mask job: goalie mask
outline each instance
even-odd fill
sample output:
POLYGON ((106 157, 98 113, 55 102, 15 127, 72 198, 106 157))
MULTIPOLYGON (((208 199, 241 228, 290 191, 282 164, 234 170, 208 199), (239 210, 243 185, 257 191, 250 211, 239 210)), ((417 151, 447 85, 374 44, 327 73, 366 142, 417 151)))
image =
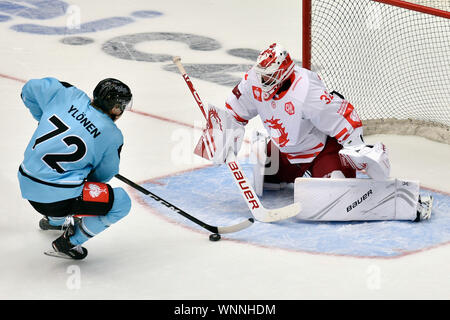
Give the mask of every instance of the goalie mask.
POLYGON ((270 99, 281 86, 283 82, 291 76, 295 65, 289 54, 283 46, 273 43, 270 47, 262 51, 259 55, 254 69, 260 81, 263 91, 266 95, 265 99, 270 99))
POLYGON ((125 84, 119 80, 111 78, 107 78, 99 82, 94 90, 93 95, 93 104, 97 107, 108 113, 115 107, 119 107, 123 114, 123 110, 130 110, 132 106, 132 96, 130 88, 125 84))

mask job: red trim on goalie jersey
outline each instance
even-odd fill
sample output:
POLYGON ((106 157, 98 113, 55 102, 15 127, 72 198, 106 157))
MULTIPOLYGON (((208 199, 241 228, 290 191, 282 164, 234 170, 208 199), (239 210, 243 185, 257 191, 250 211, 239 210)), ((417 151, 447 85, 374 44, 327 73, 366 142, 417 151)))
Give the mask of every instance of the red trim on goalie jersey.
POLYGON ((324 146, 324 144, 323 143, 319 143, 319 144, 312 148, 301 152, 287 153, 286 154, 286 158, 290 160, 297 159, 303 159, 314 158, 323 150, 324 146))
POLYGON ((309 158, 313 159, 319 155, 321 153, 319 152, 321 151, 310 154, 300 154, 298 155, 286 154, 287 159, 291 160, 298 159, 309 159, 309 158))
POLYGON ((342 144, 349 138, 350 134, 347 129, 348 128, 344 128, 335 136, 333 137, 341 144, 342 144), (345 134, 347 135, 344 136, 344 133, 345 134), (344 137, 342 138, 341 138, 343 135, 344 137))
POLYGON ((347 128, 345 128, 341 130, 335 137, 338 141, 348 130, 347 129, 347 128))
POLYGON ((234 118, 239 122, 240 122, 245 125, 248 123, 248 120, 245 119, 239 116, 227 102, 226 104, 226 108, 230 110, 231 111, 234 118))
MULTIPOLYGON (((359 128, 357 127, 362 127, 362 123, 357 113, 352 104, 345 100, 343 100, 340 107, 337 112, 338 113, 344 117, 350 124, 354 129, 359 128)), ((336 136, 337 139, 340 138, 336 136)), ((338 135, 341 134, 340 132, 338 135)))

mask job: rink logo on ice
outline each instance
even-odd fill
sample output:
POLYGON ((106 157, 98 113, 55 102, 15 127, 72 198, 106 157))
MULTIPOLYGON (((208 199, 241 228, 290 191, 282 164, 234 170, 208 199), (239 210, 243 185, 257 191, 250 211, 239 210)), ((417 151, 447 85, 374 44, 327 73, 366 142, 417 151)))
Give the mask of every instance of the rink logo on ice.
MULTIPOLYGON (((257 246, 318 254, 372 258, 395 258, 450 244, 450 197, 446 194, 424 189, 420 193, 431 194, 434 198, 433 213, 430 220, 420 222, 404 221, 338 222, 323 222, 317 223, 301 221, 295 217, 275 223, 265 223, 255 222, 252 227, 238 232, 223 235, 222 240, 228 239, 257 246)), ((241 175, 235 166, 231 176, 226 165, 205 167, 152 181, 143 185, 171 203, 172 201, 197 218, 211 224, 223 226, 230 225, 246 217, 251 217, 246 201, 252 200, 251 193, 247 193, 248 199, 244 199, 236 185, 241 175)), ((134 196, 153 209, 149 212, 163 216, 169 220, 193 230, 204 233, 206 231, 179 215, 174 215, 171 210, 147 197, 135 192, 134 196)), ((265 208, 274 208, 291 204, 294 196, 292 188, 287 187, 277 191, 264 191, 263 196, 259 198, 265 208)), ((240 163, 245 175, 252 182, 253 171, 252 164, 242 159, 240 163)), ((373 196, 373 191, 369 190, 354 202, 356 207, 373 196)), ((376 270, 370 274, 372 287, 377 287, 376 270)), ((245 189, 245 182, 241 189, 245 189)))
MULTIPOLYGON (((153 10, 141 10, 132 12, 127 16, 116 16, 87 21, 82 21, 83 11, 92 10, 88 5, 83 6, 71 5, 64 1, 56 0, 37 1, 33 0, 23 0, 21 1, 2 1, 0 8, 0 22, 10 21, 14 17, 36 21, 66 18, 64 25, 58 26, 56 22, 52 21, 50 26, 36 23, 22 23, 9 26, 14 31, 39 35, 60 35, 65 37, 59 40, 62 44, 75 46, 88 45, 96 41, 92 38, 80 35, 94 33, 123 27, 139 21, 138 19, 151 19, 160 17, 164 13, 153 10)), ((221 44, 213 38, 188 33, 166 32, 145 32, 117 36, 105 42, 101 48, 106 54, 125 60, 152 62, 168 62, 172 60, 173 54, 160 54, 147 52, 137 49, 137 46, 144 42, 155 41, 167 41, 178 42, 187 44, 190 50, 201 51, 211 51, 221 49, 221 44)), ((249 60, 252 63, 220 63, 188 64, 184 65, 191 78, 196 78, 213 83, 226 86, 234 87, 242 78, 235 73, 245 73, 252 67, 260 52, 259 50, 247 48, 234 48, 226 51, 231 56, 249 60)), ((171 63, 161 67, 165 70, 178 74, 179 72, 176 66, 171 63)), ((262 102, 262 93, 261 88, 254 88, 255 99, 262 102)), ((313 65, 311 69, 322 70, 321 66, 313 65)), ((154 28, 159 28, 159 24, 154 24, 154 28)), ((301 66, 301 61, 294 61, 301 66)), ((248 74, 244 74, 247 81, 248 74)))
POLYGON ((21 1, 2 1, 0 8, 0 12, 8 15, 1 15, 0 22, 4 21, 8 21, 14 16, 31 20, 47 20, 67 16, 67 18, 65 26, 48 26, 40 24, 29 23, 13 25, 10 29, 20 32, 45 35, 65 35, 85 33, 90 33, 117 28, 136 22, 135 18, 154 18, 162 15, 162 13, 157 11, 145 10, 132 12, 131 16, 118 16, 98 19, 93 21, 82 23, 81 19, 82 7, 74 5, 69 5, 66 1, 54 0, 39 1, 29 0, 23 0, 21 1))

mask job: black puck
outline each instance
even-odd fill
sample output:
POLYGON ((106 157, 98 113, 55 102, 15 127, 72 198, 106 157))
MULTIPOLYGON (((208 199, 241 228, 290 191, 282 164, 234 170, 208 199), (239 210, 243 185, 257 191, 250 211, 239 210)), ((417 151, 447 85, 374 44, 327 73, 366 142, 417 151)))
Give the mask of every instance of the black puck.
POLYGON ((220 234, 214 233, 215 234, 211 234, 209 237, 209 240, 212 241, 219 241, 221 238, 220 234))

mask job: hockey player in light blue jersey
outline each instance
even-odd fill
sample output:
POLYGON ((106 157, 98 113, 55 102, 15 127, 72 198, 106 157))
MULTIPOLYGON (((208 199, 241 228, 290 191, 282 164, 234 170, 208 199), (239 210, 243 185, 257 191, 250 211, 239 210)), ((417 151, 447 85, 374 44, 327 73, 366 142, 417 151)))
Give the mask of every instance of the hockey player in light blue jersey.
POLYGON ((24 85, 21 95, 24 104, 39 123, 25 151, 24 159, 19 168, 18 176, 22 197, 28 200, 35 210, 45 216, 39 223, 41 229, 65 229, 64 234, 51 243, 56 253, 75 259, 84 259, 87 255, 87 250, 81 244, 98 234, 127 215, 131 208, 131 200, 123 188, 113 188, 106 183, 119 172, 120 153, 123 143, 122 133, 115 123, 132 103, 132 95, 128 86, 117 79, 108 78, 100 81, 94 90, 92 100, 86 93, 71 85, 53 78, 32 79, 24 85), (77 217, 74 222, 73 216, 77 217))

